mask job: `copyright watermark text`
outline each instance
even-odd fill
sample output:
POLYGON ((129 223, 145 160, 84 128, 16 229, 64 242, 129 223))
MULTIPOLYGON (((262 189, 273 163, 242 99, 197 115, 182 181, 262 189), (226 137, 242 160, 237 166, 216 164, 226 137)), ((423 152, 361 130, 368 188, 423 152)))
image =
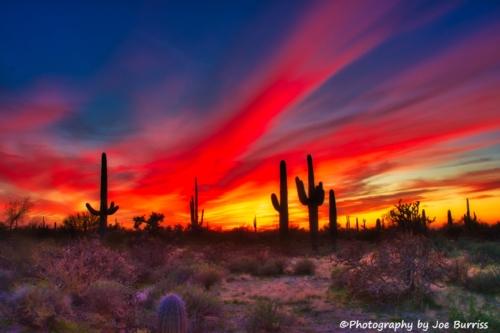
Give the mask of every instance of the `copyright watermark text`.
MULTIPOLYGON (((339 325, 340 328, 345 329, 362 329, 382 331, 384 330, 405 331, 411 332, 414 327, 414 323, 412 322, 402 320, 397 322, 381 322, 352 320, 350 321, 342 321, 339 325)), ((418 320, 415 326, 419 331, 426 331, 430 328, 435 329, 477 329, 484 330, 488 329, 488 322, 483 322, 479 321, 475 322, 460 322, 462 321, 444 322, 436 321, 431 323, 429 322, 418 320)))

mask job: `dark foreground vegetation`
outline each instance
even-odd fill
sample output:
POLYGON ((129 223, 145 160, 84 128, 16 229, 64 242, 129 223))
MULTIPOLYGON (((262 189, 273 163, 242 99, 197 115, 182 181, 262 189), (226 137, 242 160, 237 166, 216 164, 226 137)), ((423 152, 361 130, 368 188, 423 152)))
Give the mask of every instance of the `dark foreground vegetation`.
POLYGON ((161 332, 157 311, 166 295, 173 295, 169 304, 181 299, 187 315, 185 328, 190 332, 330 332, 341 331, 338 324, 343 320, 357 320, 385 322, 412 321, 416 325, 418 319, 426 321, 486 323, 489 329, 470 328, 458 332, 500 332, 500 223, 490 226, 478 223, 472 230, 463 224, 448 225, 438 230, 430 229, 424 234, 403 231, 398 227, 338 229, 336 251, 332 251, 330 231, 326 227, 319 231, 317 252, 311 249, 309 232, 289 227, 287 239, 279 236, 279 231, 255 232, 254 228, 243 227, 228 231, 198 229, 183 230, 181 226, 165 228, 157 226, 139 230, 125 230, 117 224, 108 227, 106 239, 101 243, 98 236, 98 223, 90 223, 84 228, 33 226, 11 229, 3 228, 0 233, 0 330, 7 332, 161 332))

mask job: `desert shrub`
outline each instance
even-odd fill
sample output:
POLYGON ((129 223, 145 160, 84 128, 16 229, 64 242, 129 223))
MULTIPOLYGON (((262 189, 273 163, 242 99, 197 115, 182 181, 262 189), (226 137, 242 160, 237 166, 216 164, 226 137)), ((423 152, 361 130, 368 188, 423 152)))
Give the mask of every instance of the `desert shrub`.
POLYGON ((500 263, 500 244, 491 242, 483 242, 485 243, 480 243, 470 247, 466 256, 467 260, 472 263, 477 263, 483 268, 488 265, 494 263, 500 263))
POLYGON ((339 267, 334 267, 331 273, 332 285, 335 288, 339 288, 337 289, 344 288, 348 283, 348 276, 345 272, 343 268, 339 267))
POLYGON ((218 243, 205 246, 201 251, 204 261, 209 264, 213 264, 218 265, 223 262, 227 260, 228 254, 233 246, 233 244, 229 242, 224 243, 218 243))
POLYGON ((266 332, 276 332, 281 330, 287 319, 286 315, 281 304, 275 301, 267 300, 258 300, 249 312, 246 317, 245 325, 248 332, 259 332, 263 330, 266 332))
POLYGON ((256 273, 257 275, 266 276, 274 276, 284 274, 284 272, 288 265, 288 259, 287 259, 283 257, 279 257, 275 258, 272 258, 268 260, 258 268, 256 273))
POLYGON ((255 272, 256 275, 265 276, 274 276, 279 275, 279 269, 272 260, 268 260, 270 261, 265 262, 262 266, 258 267, 256 274, 255 272))
POLYGON ((127 310, 127 300, 130 295, 130 291, 126 286, 114 281, 99 280, 90 284, 83 292, 83 296, 85 303, 89 308, 103 317, 118 318, 123 317, 127 310))
POLYGON ((0 267, 0 292, 7 291, 8 291, 13 287, 16 280, 16 275, 15 271, 6 269, 4 269, 0 267))
POLYGON ((342 260, 346 259, 353 260, 359 260, 365 256, 370 250, 370 245, 366 242, 355 240, 351 240, 348 242, 343 242, 340 250, 336 254, 337 257, 342 260))
POLYGON ((50 249, 41 248, 39 253, 36 254, 37 260, 37 264, 36 268, 39 276, 51 282, 61 289, 76 295, 81 295, 82 290, 98 280, 113 280, 126 285, 131 284, 135 278, 134 273, 134 268, 118 253, 102 246, 97 239, 80 239, 73 244, 65 248, 62 252, 50 249))
POLYGON ((485 271, 481 271, 472 276, 469 280, 468 285, 468 289, 479 292, 484 293, 496 293, 500 292, 500 268, 494 267, 489 270, 485 271))
POLYGON ((408 234, 400 234, 392 240, 384 242, 375 248, 372 254, 359 259, 356 255, 354 259, 348 258, 336 262, 345 266, 344 274, 348 282, 346 286, 352 295, 380 301, 394 301, 403 296, 410 296, 420 298, 429 294, 431 285, 443 276, 442 270, 444 259, 442 254, 431 250, 430 243, 425 237, 408 234))
POLYGON ((185 304, 188 315, 189 323, 189 332, 194 333, 211 331, 220 324, 223 314, 222 302, 217 297, 205 292, 198 287, 192 286, 179 286, 174 289, 174 292, 182 298, 185 304))
POLYGON ((184 284, 193 278, 198 270, 200 269, 200 265, 196 264, 188 265, 177 264, 170 266, 170 269, 166 271, 167 275, 167 279, 172 282, 179 285, 184 284))
POLYGON ((469 289, 471 284, 471 277, 469 273, 471 266, 466 262, 462 260, 455 259, 450 262, 443 262, 442 264, 443 272, 448 278, 450 282, 455 283, 469 289))
POLYGON ((214 285, 221 282, 223 277, 223 273, 220 269, 210 266, 203 267, 194 273, 194 277, 193 277, 196 282, 205 288, 205 290, 208 290, 214 285))
POLYGON ((228 270, 232 273, 242 273, 251 274, 255 275, 258 271, 260 264, 255 258, 249 257, 235 257, 230 259, 227 265, 228 270))
POLYGON ((300 259, 295 263, 293 271, 295 275, 314 275, 316 267, 315 262, 310 259, 304 258, 306 259, 300 259))
POLYGON ((5 317, 13 321, 30 327, 47 331, 54 328, 59 318, 68 318, 72 316, 71 306, 71 302, 69 297, 54 286, 46 284, 40 284, 36 286, 32 285, 22 285, 9 297, 5 301, 2 305, 2 311, 5 317))
POLYGON ((430 238, 431 246, 434 251, 442 251, 448 256, 457 256, 460 254, 457 250, 455 245, 441 234, 438 234, 434 235, 430 238))
POLYGON ((451 328, 455 327, 453 322, 458 321, 463 324, 472 323, 487 323, 487 330, 483 327, 470 328, 465 330, 467 328, 453 329, 452 332, 486 332, 484 331, 493 332, 500 332, 500 316, 497 308, 494 308, 483 305, 481 303, 476 297, 470 296, 463 296, 459 297, 456 297, 449 302, 452 304, 448 316, 451 328))
POLYGON ((164 242, 157 238, 145 236, 143 236, 130 242, 129 247, 129 252, 135 267, 135 272, 137 275, 139 280, 146 280, 153 276, 155 270, 165 265, 171 256, 171 248, 164 242))
POLYGON ((157 282, 147 293, 146 299, 143 304, 145 308, 150 309, 156 309, 159 299, 167 294, 172 291, 173 291, 176 286, 177 288, 177 284, 167 279, 164 279, 157 282))

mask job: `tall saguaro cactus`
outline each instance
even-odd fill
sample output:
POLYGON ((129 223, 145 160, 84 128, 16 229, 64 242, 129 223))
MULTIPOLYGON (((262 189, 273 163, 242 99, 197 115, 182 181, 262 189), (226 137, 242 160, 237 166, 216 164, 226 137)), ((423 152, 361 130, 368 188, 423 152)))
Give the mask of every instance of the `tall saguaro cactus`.
POLYGON ((315 185, 314 178, 314 172, 311 154, 307 156, 308 168, 308 195, 306 194, 304 184, 298 177, 295 177, 299 200, 302 204, 308 206, 309 216, 309 223, 312 245, 313 250, 317 251, 319 247, 318 240, 318 207, 322 205, 324 201, 325 191, 324 193, 322 181, 317 185, 315 185))
POLYGON ((107 189, 108 191, 107 182, 107 163, 106 154, 102 152, 101 165, 101 173, 100 196, 100 210, 96 210, 91 207, 89 203, 86 203, 86 206, 90 213, 97 216, 100 216, 99 233, 101 241, 105 239, 107 224, 107 215, 113 215, 119 208, 119 206, 115 206, 113 201, 108 209, 107 202, 107 189))
POLYGON ((199 218, 198 211, 198 194, 197 179, 195 176, 195 193, 194 198, 192 195, 191 198, 190 204, 191 220, 191 225, 194 231, 195 230, 199 230, 203 223, 204 208, 202 211, 201 217, 201 221, 199 218))
POLYGON ((338 226, 337 223, 337 214, 336 201, 335 197, 334 190, 331 189, 329 192, 329 225, 330 237, 333 251, 336 251, 337 243, 338 226))
POLYGON ((288 198, 287 179, 286 164, 283 159, 280 163, 280 201, 274 193, 271 196, 271 200, 274 208, 279 214, 279 232, 280 238, 285 238, 288 234, 289 215, 288 210, 288 198))

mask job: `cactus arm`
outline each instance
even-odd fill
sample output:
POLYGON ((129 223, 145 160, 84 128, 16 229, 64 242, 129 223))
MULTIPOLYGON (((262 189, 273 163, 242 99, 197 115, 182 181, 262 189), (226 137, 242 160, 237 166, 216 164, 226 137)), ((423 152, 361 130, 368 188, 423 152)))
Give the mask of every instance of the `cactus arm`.
POLYGON ((114 206, 114 202, 111 202, 111 204, 109 208, 107 210, 107 215, 113 215, 119 208, 119 206, 114 206))
POLYGON ((318 186, 317 185, 315 189, 316 203, 319 205, 317 206, 321 206, 324 203, 325 193, 322 182, 320 182, 318 186))
POLYGON ((307 205, 309 204, 309 200, 305 192, 305 188, 303 182, 297 177, 295 178, 298 194, 298 196, 300 201, 303 205, 307 205))
POLYGON ((89 211, 92 215, 100 216, 100 212, 91 207, 92 206, 88 203, 86 203, 86 206, 89 211))
POLYGON ((280 212, 281 210, 280 204, 276 195, 276 194, 273 193, 271 196, 271 200, 274 208, 276 211, 280 212))
POLYGON ((204 209, 202 209, 202 211, 200 223, 200 227, 201 227, 203 223, 204 209))

